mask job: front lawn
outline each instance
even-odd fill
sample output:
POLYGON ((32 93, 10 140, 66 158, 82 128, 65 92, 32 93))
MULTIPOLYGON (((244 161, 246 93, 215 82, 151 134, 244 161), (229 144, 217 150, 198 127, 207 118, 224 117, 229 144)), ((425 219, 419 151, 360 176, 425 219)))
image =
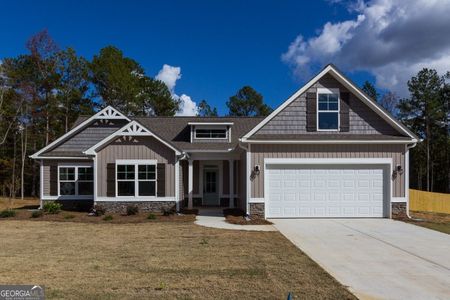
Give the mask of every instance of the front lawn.
POLYGON ((3 220, 0 224, 0 283, 5 284, 44 284, 48 299, 177 299, 286 299, 288 292, 292 292, 295 299, 355 299, 347 290, 278 232, 251 232, 211 229, 195 225, 190 222, 150 222, 131 224, 113 224, 106 222, 98 224, 69 222, 35 222, 27 220, 3 220))

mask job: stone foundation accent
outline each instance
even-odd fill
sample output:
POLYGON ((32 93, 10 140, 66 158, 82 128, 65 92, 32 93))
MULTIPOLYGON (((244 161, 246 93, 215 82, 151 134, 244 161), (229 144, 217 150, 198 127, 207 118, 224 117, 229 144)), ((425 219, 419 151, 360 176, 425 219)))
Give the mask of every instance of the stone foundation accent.
POLYGON ((61 204, 63 210, 72 211, 86 211, 86 212, 90 211, 93 206, 94 202, 93 200, 42 200, 42 205, 43 207, 45 203, 49 202, 53 202, 61 204))
POLYGON ((392 210, 391 214, 393 219, 402 219, 407 218, 407 206, 405 202, 394 202, 392 203, 391 204, 392 210))
POLYGON ((257 219, 264 219, 265 215, 265 210, 264 203, 250 203, 250 217, 257 219))
POLYGON ((164 210, 176 210, 176 201, 125 201, 121 202, 117 201, 99 201, 95 204, 104 208, 106 212, 111 213, 126 213, 127 206, 137 206, 140 212, 161 212, 164 210))

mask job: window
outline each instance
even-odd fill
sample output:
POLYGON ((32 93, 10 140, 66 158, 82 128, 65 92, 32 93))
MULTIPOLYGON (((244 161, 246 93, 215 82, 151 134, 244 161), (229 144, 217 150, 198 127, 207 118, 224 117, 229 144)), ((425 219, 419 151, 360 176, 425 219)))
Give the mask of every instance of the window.
POLYGON ((156 170, 156 163, 136 162, 138 163, 117 163, 117 196, 128 196, 132 197, 145 196, 156 196, 156 183, 157 179, 156 170))
POLYGON ((60 166, 59 169, 59 196, 89 196, 93 195, 93 168, 84 166, 60 166))
POLYGON ((195 132, 195 138, 200 139, 223 139, 227 138, 227 130, 225 129, 196 129, 195 132))
POLYGON ((318 130, 329 131, 337 131, 339 128, 339 99, 338 92, 321 92, 319 89, 318 94, 318 106, 317 115, 318 113, 317 121, 317 125, 318 130))

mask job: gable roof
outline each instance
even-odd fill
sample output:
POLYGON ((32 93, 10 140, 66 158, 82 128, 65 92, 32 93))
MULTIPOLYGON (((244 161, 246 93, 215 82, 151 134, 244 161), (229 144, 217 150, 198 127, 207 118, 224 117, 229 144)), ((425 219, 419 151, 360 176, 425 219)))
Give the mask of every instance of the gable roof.
MULTIPOLYGON (((45 158, 41 155, 50 150, 55 148, 68 139, 78 133, 89 125, 95 120, 123 120, 130 121, 130 119, 114 108, 109 105, 92 116, 87 118, 81 118, 81 121, 76 121, 74 127, 66 133, 57 139, 35 153, 29 156, 34 159, 45 158)), ((77 157, 81 156, 79 151, 70 151, 58 152, 58 151, 47 156, 48 157, 57 157, 60 155, 65 157, 72 156, 77 157)))
POLYGON ((253 136, 265 125, 301 95, 306 92, 309 88, 325 75, 329 74, 344 86, 358 98, 394 128, 409 138, 411 142, 418 142, 418 137, 405 126, 397 120, 387 111, 380 105, 367 96, 359 87, 346 77, 333 65, 329 64, 321 71, 296 92, 292 95, 268 116, 243 136, 242 141, 244 142, 251 141, 253 136))

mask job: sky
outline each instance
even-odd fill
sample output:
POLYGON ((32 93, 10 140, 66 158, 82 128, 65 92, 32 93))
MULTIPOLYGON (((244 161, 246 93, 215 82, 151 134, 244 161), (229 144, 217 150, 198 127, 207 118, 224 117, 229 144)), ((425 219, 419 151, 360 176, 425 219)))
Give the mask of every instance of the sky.
POLYGON ((72 47, 81 55, 89 59, 105 46, 114 45, 141 64, 148 75, 164 81, 173 95, 183 103, 180 114, 186 115, 195 114, 198 103, 204 99, 217 108, 222 115, 227 113, 226 101, 244 85, 250 85, 263 95, 266 103, 275 108, 285 100, 328 63, 333 63, 359 85, 368 80, 374 83, 381 92, 389 90, 403 97, 407 95, 406 81, 424 67, 435 68, 442 74, 450 69, 450 0, 378 0, 270 1, 208 0, 176 1, 46 1, 2 1, 0 5, 0 59, 26 53, 25 44, 28 38, 45 28, 61 48, 72 47))

